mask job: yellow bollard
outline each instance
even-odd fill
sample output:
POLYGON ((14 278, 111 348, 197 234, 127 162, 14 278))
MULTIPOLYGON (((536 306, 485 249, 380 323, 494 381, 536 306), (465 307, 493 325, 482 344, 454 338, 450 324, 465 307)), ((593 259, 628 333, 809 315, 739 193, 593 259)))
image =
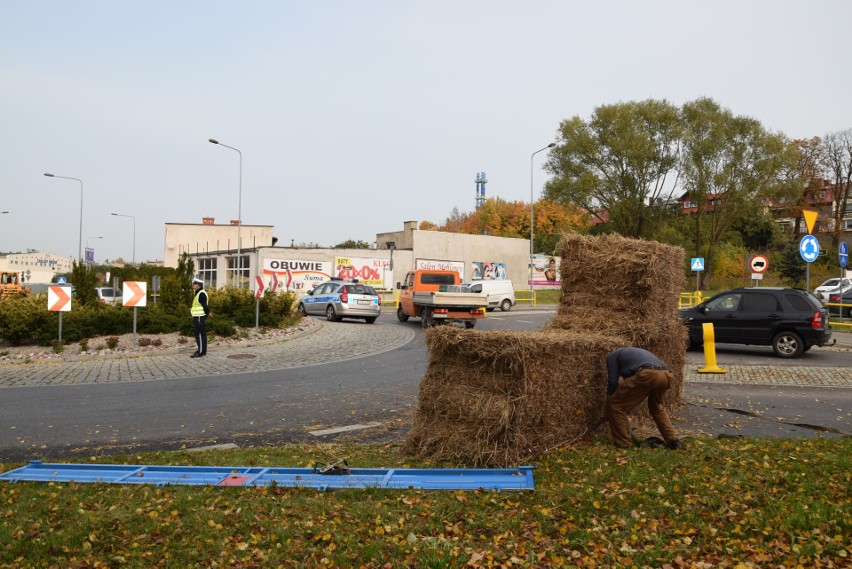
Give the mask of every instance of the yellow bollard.
POLYGON ((698 373, 726 373, 726 370, 718 367, 716 361, 714 328, 712 323, 703 323, 702 326, 703 330, 705 361, 705 367, 697 369, 698 373))

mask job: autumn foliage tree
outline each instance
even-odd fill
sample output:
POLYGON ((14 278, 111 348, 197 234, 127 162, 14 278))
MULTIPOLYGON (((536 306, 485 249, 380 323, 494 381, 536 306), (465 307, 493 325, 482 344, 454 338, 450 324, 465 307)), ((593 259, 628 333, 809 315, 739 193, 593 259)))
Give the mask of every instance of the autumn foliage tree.
MULTIPOLYGON (((472 212, 462 213, 455 207, 443 224, 437 227, 437 230, 456 233, 483 234, 502 237, 521 238, 529 238, 530 230, 530 206, 527 202, 515 201, 510 202, 499 198, 490 198, 479 208, 472 212)), ((540 200, 534 206, 535 223, 534 234, 535 242, 534 247, 536 251, 552 253, 562 233, 572 231, 586 231, 590 225, 588 215, 577 207, 565 206, 549 200, 540 200)))

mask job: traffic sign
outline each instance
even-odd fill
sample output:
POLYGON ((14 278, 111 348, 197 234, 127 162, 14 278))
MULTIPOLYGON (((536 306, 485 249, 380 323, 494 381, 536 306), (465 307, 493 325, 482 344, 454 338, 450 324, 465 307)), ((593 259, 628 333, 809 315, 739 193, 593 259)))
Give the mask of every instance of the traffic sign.
POLYGON ((123 306, 136 307, 145 307, 147 302, 147 281, 124 281, 122 288, 123 295, 122 302, 123 306))
POLYGON ((764 273, 768 268, 768 260, 766 256, 758 254, 753 256, 749 258, 748 265, 749 268, 752 273, 764 273))
POLYGON ((48 286, 48 296, 47 298, 49 311, 64 312, 71 310, 71 302, 70 287, 56 286, 48 286))
POLYGON ((704 271, 704 258, 691 258, 691 271, 704 271))
POLYGON ((839 263, 841 267, 846 267, 848 260, 848 247, 846 242, 841 242, 839 246, 839 263))
POLYGON ((57 279, 57 283, 60 284, 66 284, 66 282, 67 282, 65 277, 58 277, 57 279))
POLYGON ((820 251, 820 245, 816 238, 811 235, 805 235, 800 242, 799 248, 801 257, 808 263, 811 263, 815 261, 819 255, 820 251))
POLYGON ((258 299, 262 297, 264 293, 265 287, 262 276, 255 276, 256 286, 256 290, 255 297, 258 299))
POLYGON ((811 234, 813 233, 813 229, 819 212, 813 210, 809 210, 805 209, 807 210, 802 210, 803 216, 806 222, 808 233, 811 234))
POLYGON ((272 272, 272 280, 269 288, 270 292, 276 292, 279 285, 279 281, 278 276, 276 272, 272 272))

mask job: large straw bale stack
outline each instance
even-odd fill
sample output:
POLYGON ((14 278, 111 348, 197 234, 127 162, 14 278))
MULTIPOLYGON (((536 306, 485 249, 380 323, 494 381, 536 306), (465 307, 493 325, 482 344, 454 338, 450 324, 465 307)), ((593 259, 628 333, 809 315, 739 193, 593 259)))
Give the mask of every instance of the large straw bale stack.
POLYGON ((404 445, 404 452, 424 458, 474 466, 510 466, 539 455, 545 451, 580 437, 601 418, 606 392, 605 368, 601 365, 607 353, 625 343, 623 339, 587 334, 577 335, 567 331, 549 332, 473 331, 444 326, 428 330, 425 338, 430 351, 430 362, 421 384, 419 402, 415 423, 404 445))
MULTIPOLYGON (((567 235, 560 244, 562 293, 558 314, 539 332, 471 331, 442 326, 427 331, 426 340, 430 350, 430 361, 421 384, 417 414, 403 450, 423 458, 475 466, 514 466, 583 435, 601 417, 606 393, 606 355, 615 348, 633 346, 650 350, 673 368, 675 381, 664 402, 671 411, 682 403, 682 370, 685 358, 685 331, 676 309, 683 277, 683 250, 677 247, 615 236, 593 237, 567 235)), ((634 425, 651 424, 644 404, 633 412, 634 425)))

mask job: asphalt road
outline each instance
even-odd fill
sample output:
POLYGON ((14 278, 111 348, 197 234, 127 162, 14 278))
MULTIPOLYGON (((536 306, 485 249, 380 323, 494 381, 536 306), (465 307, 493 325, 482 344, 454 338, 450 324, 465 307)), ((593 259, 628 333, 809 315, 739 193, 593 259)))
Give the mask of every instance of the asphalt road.
MULTIPOLYGON (((404 327, 415 330, 414 340, 392 351, 368 357, 306 367, 230 375, 122 383, 9 388, 0 390, 0 460, 88 457, 99 454, 132 453, 140 450, 192 448, 225 443, 241 445, 278 444, 287 442, 378 441, 402 439, 416 404, 419 383, 429 358, 417 320, 399 324, 393 315, 384 315, 375 326, 404 327), (323 429, 347 427, 355 430, 324 434, 323 429)), ((686 434, 721 436, 838 436, 852 432, 852 389, 691 383, 685 389, 687 403, 675 419, 686 434)), ((478 324, 478 329, 538 330, 553 313, 517 310, 507 313, 495 312, 478 324)), ((852 352, 811 350, 801 362, 806 365, 852 367, 852 352)), ((785 362, 767 353, 719 349, 719 364, 738 357, 764 365, 781 365, 785 362)), ((352 335, 353 346, 366 323, 346 322, 332 325, 352 335)))

